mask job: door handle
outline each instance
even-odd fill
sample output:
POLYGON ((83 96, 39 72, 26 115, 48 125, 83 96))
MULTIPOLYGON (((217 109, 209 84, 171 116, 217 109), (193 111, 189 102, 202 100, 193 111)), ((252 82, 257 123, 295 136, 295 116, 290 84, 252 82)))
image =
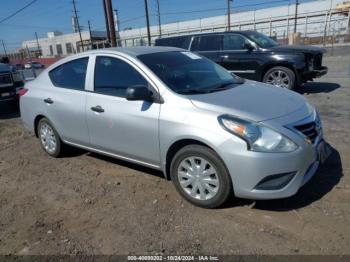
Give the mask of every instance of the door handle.
POLYGON ((230 58, 229 57, 229 55, 222 55, 221 58, 226 59, 230 58))
POLYGON ((97 105, 98 106, 91 107, 91 110, 95 112, 102 113, 104 112, 104 110, 101 106, 97 105))
POLYGON ((54 102, 51 98, 47 98, 43 100, 45 101, 44 102, 48 104, 53 104, 54 102))

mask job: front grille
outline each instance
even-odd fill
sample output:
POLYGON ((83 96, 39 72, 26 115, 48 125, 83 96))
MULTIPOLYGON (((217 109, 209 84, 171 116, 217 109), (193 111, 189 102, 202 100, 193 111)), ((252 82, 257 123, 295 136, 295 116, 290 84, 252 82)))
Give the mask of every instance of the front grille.
POLYGON ((0 87, 3 86, 7 86, 12 85, 12 79, 11 74, 0 74, 0 87))
POLYGON ((313 60, 314 64, 313 67, 314 65, 314 69, 320 69, 322 66, 322 54, 317 54, 319 55, 315 55, 313 60))
POLYGON ((311 122, 306 124, 295 126, 294 127, 294 128, 301 132, 303 135, 310 139, 312 143, 314 143, 316 139, 319 134, 318 134, 316 126, 316 122, 311 122))

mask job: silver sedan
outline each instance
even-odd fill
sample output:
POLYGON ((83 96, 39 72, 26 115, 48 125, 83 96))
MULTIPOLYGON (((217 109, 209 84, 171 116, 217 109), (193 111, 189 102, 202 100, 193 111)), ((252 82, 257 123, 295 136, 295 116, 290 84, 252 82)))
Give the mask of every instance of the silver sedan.
POLYGON ((319 165, 327 155, 320 118, 315 109, 300 94, 268 85, 239 78, 207 59, 182 49, 162 47, 151 48, 141 47, 97 50, 68 57, 49 67, 34 80, 27 83, 21 93, 20 105, 23 124, 35 133, 44 149, 50 156, 57 157, 63 154, 67 146, 74 146, 153 168, 163 170, 165 177, 173 181, 177 190, 185 199, 198 206, 209 208, 218 207, 233 196, 254 199, 272 199, 292 196, 314 175, 319 165))

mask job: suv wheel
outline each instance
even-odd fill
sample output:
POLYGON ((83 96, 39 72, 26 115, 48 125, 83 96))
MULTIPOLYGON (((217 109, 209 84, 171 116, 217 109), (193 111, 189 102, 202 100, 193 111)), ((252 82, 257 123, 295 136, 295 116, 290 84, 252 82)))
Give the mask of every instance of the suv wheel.
POLYGON ((51 156, 54 157, 58 157, 61 153, 62 143, 57 132, 47 118, 42 118, 39 122, 37 131, 42 148, 51 156))
POLYGON ((232 182, 224 164, 217 154, 212 150, 206 147, 199 145, 189 145, 179 150, 173 158, 170 169, 172 181, 173 181, 178 192, 188 201, 195 205, 206 208, 215 208, 220 206, 225 203, 232 194, 232 182))
POLYGON ((290 89, 294 89, 295 87, 295 78, 296 80, 295 74, 293 71, 286 67, 278 66, 279 67, 274 67, 267 71, 264 76, 263 78, 263 82, 269 84, 274 85, 278 87, 290 89))

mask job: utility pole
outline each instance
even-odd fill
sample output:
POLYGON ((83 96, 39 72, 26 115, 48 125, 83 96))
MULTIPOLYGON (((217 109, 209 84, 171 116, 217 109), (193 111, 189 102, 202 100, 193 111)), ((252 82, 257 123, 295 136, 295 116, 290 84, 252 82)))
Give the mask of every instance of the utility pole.
POLYGON ((36 78, 36 73, 33 65, 32 64, 33 60, 32 62, 32 57, 31 57, 29 49, 27 45, 26 44, 26 48, 28 56, 31 66, 33 77, 36 78))
POLYGON ((151 42, 150 27, 149 20, 148 7, 148 3, 147 1, 149 0, 144 0, 145 10, 146 21, 147 27, 147 32, 148 42, 148 46, 151 46, 151 42))
POLYGON ((76 5, 75 0, 72 0, 75 17, 78 29, 80 40, 82 49, 84 52, 84 46, 81 33, 81 29, 79 24, 79 20, 77 14, 76 5))
POLYGON ((109 43, 111 42, 109 28, 107 13, 106 5, 105 0, 102 0, 103 4, 104 12, 105 21, 106 29, 108 44, 109 43))
POLYGON ((116 47, 116 38, 115 25, 113 15, 113 10, 111 0, 105 0, 105 4, 106 8, 107 18, 109 29, 110 38, 111 44, 112 47, 116 47))
POLYGON ((35 35, 37 44, 37 48, 39 52, 39 56, 41 56, 41 49, 38 38, 37 32, 35 32, 35 35))
POLYGON ((90 20, 88 20, 88 26, 89 32, 90 40, 91 50, 93 45, 92 42, 92 38, 91 27, 90 20))
POLYGON ((159 0, 156 0, 157 6, 157 12, 158 22, 159 32, 159 36, 160 38, 162 34, 161 29, 161 22, 160 13, 160 9, 159 0))
POLYGON ((4 42, 5 41, 1 40, 2 42, 2 44, 5 56, 7 57, 7 54, 4 42))
POLYGON ((233 0, 227 0, 227 25, 228 23, 227 27, 227 31, 230 31, 231 29, 231 20, 230 22, 231 14, 231 2, 233 2, 233 0))
POLYGON ((112 10, 114 11, 114 19, 116 27, 116 31, 119 32, 120 28, 120 24, 118 10, 116 9, 112 10))
POLYGON ((295 11, 294 26, 294 33, 298 32, 297 31, 297 24, 298 14, 298 10, 299 0, 296 0, 295 3, 295 11))

